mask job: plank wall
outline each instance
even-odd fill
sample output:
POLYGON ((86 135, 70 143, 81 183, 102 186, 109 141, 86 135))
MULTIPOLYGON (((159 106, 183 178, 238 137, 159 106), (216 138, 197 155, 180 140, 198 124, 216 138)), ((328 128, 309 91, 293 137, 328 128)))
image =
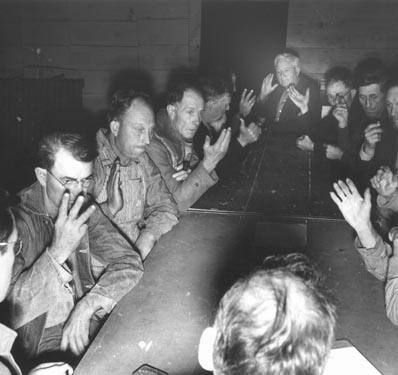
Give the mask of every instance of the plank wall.
MULTIPOLYGON (((181 65, 197 65, 200 44, 201 0, 41 0, 0 0, 0 77, 51 77, 59 75, 85 79, 84 103, 89 109, 97 110, 105 107, 107 91, 114 73, 122 69, 147 69, 154 78, 155 90, 161 91, 164 87, 169 69, 181 65)), ((398 1, 392 0, 337 0, 290 0, 286 46, 294 48, 302 55, 303 70, 319 78, 328 68, 337 64, 353 67, 359 59, 368 56, 378 56, 389 62, 398 61, 398 1)), ((232 0, 225 0, 226 9, 232 0)))

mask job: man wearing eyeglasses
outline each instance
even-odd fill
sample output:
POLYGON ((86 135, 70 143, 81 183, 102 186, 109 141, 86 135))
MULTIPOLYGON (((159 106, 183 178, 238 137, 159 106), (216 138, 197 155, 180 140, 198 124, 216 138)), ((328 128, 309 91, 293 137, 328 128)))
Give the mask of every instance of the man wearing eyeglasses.
POLYGON ((44 137, 39 146, 39 163, 35 171, 37 182, 20 193, 21 202, 18 208, 17 223, 19 237, 22 242, 22 251, 16 258, 13 273, 12 288, 9 295, 13 328, 17 329, 26 357, 33 358, 40 354, 48 355, 58 351, 68 352, 77 356, 83 353, 103 317, 110 312, 118 301, 137 284, 143 271, 140 257, 114 227, 90 198, 93 187, 93 162, 97 154, 95 142, 77 134, 55 133, 44 137))
POLYGON ((352 163, 353 158, 349 130, 349 111, 357 90, 353 89, 353 80, 352 73, 347 68, 341 67, 334 67, 325 74, 326 84, 326 91, 328 103, 332 106, 328 114, 315 126, 311 130, 310 135, 303 135, 296 140, 297 147, 305 151, 313 151, 318 157, 333 160, 340 160, 348 164, 352 163))

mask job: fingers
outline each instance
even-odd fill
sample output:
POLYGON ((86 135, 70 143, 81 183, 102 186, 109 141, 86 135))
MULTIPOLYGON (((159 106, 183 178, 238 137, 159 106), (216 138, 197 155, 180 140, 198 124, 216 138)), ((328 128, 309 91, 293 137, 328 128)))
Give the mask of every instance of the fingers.
POLYGON ((346 181, 348 187, 352 195, 360 195, 355 185, 351 179, 347 178, 346 181))
POLYGON ((68 205, 70 194, 66 192, 65 192, 62 197, 62 198, 58 213, 58 218, 60 218, 62 220, 66 218, 68 213, 67 212, 68 205))
POLYGON ((339 186, 343 192, 345 196, 351 195, 351 192, 349 188, 343 181, 339 180, 338 183, 339 186))
POLYGON ((308 104, 310 93, 309 88, 306 89, 305 98, 305 99, 308 104))
POLYGON ((340 199, 342 202, 346 197, 346 195, 338 183, 334 183, 333 186, 334 189, 336 194, 340 199))
POLYGON ((364 132, 365 134, 370 131, 372 130, 380 128, 380 122, 375 123, 371 124, 366 127, 364 132))
POLYGON ((188 177, 189 174, 190 173, 184 170, 181 171, 179 171, 173 174, 172 176, 175 180, 179 181, 183 181, 184 180, 188 177))
POLYGON ((96 208, 94 205, 92 205, 86 209, 79 217, 77 220, 77 224, 80 225, 84 224, 89 218, 92 215, 96 208))
POLYGON ((209 148, 210 146, 210 137, 207 135, 205 138, 205 140, 204 144, 203 149, 209 148))
POLYGON ((368 189, 367 187, 364 193, 364 201, 368 204, 370 205, 371 203, 371 195, 369 187, 368 189))
POLYGON ((342 202, 342 200, 333 192, 331 192, 329 193, 331 198, 338 207, 340 207, 340 205, 342 202))
POLYGON ((80 209, 82 206, 84 201, 84 197, 80 195, 81 196, 78 196, 73 205, 70 211, 68 216, 71 218, 76 218, 80 209))

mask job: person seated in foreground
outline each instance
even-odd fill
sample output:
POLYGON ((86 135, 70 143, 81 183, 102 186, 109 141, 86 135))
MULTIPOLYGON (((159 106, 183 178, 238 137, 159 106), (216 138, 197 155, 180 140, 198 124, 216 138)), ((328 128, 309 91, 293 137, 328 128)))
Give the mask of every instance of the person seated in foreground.
POLYGON ((214 144, 218 138, 222 130, 226 128, 227 126, 231 128, 231 141, 226 155, 218 164, 216 169, 218 176, 225 176, 232 170, 236 170, 238 163, 243 160, 247 153, 248 145, 257 141, 261 133, 261 128, 253 122, 247 126, 244 117, 248 116, 255 102, 255 97, 252 92, 243 91, 240 103, 240 112, 230 116, 229 122, 227 122, 227 112, 230 108, 231 96, 227 82, 220 76, 210 74, 201 78, 200 83, 205 103, 201 118, 201 124, 193 139, 194 148, 199 157, 203 159, 203 146, 207 137, 210 137, 210 144, 214 144))
POLYGON ((132 90, 116 91, 113 96, 109 112, 109 129, 100 129, 97 133, 98 156, 95 161, 95 196, 106 214, 117 227, 139 251, 144 260, 161 236, 170 230, 178 221, 178 211, 174 200, 161 176, 159 171, 146 152, 148 146, 151 140, 155 123, 153 109, 148 97, 144 94, 137 93, 132 90))
POLYGON ((95 141, 74 133, 53 133, 44 137, 39 144, 38 165, 34 170, 38 181, 18 194, 21 201, 17 208, 17 229, 22 248, 16 259, 13 271, 12 284, 8 298, 11 308, 11 326, 17 330, 26 358, 36 358, 39 354, 64 356, 70 353, 72 357, 81 355, 87 347, 105 315, 111 312, 118 301, 136 285, 144 272, 140 257, 119 233, 90 197, 94 186, 93 163, 97 154, 95 141))
MULTIPOLYGON (((15 219, 12 210, 15 203, 11 197, 0 187, 0 303, 5 299, 11 282, 12 272, 15 256, 19 254, 22 246, 15 223, 15 219)), ((13 344, 17 335, 14 331, 0 323, 0 375, 22 375, 21 370, 12 356, 11 351, 13 344)), ((59 375, 72 374, 73 370, 70 365, 62 362, 52 362, 38 365, 29 372, 29 375, 59 375)))
POLYGON ((277 81, 274 80, 274 74, 268 74, 263 81, 255 110, 258 117, 265 117, 267 123, 272 124, 272 128, 277 132, 290 132, 299 135, 306 134, 317 124, 321 118, 321 106, 320 91, 318 83, 301 72, 300 59, 297 53, 292 50, 288 50, 276 56, 274 62, 277 81))
POLYGON ((334 67, 325 73, 326 87, 326 94, 328 102, 331 108, 327 116, 323 118, 311 130, 310 135, 306 134, 298 138, 296 142, 298 148, 302 150, 314 152, 315 156, 322 159, 339 160, 347 164, 352 164, 353 152, 351 148, 349 129, 350 116, 349 111, 354 98, 356 94, 353 84, 353 76, 349 69, 342 67, 334 67))
POLYGON ((224 295, 217 310, 213 326, 205 329, 200 340, 198 360, 201 366, 217 375, 241 375, 245 374, 258 375, 282 375, 305 374, 318 375, 322 373, 334 340, 335 316, 335 308, 323 291, 320 274, 305 255, 295 253, 284 256, 272 256, 265 259, 263 268, 236 282, 224 295))
POLYGON ((200 117, 204 104, 202 95, 195 85, 190 83, 180 82, 169 88, 166 99, 167 106, 158 113, 154 136, 148 148, 148 154, 159 169, 166 184, 178 205, 179 211, 185 211, 190 207, 212 186, 217 183, 218 177, 215 169, 227 152, 231 136, 231 128, 223 129, 215 143, 211 145, 208 136, 203 146, 203 160, 199 159, 193 147, 192 141, 200 123, 200 117))
MULTIPOLYGON (((357 235, 355 242, 355 246, 362 258, 368 271, 377 278, 385 283, 385 304, 387 316, 393 324, 398 325, 398 227, 391 228, 389 235, 389 241, 384 241, 371 222, 371 196, 369 187, 366 189, 362 197, 358 191, 354 183, 348 178, 345 183, 340 180, 333 185, 334 190, 330 194, 332 199, 338 207, 347 223, 354 229, 357 235)), ((388 195, 387 179, 383 181, 378 178, 372 182, 379 189, 385 189, 384 193, 388 195)), ((392 185, 390 188, 395 191, 398 183, 391 181, 392 185)), ((393 201, 396 207, 397 202, 393 201)))

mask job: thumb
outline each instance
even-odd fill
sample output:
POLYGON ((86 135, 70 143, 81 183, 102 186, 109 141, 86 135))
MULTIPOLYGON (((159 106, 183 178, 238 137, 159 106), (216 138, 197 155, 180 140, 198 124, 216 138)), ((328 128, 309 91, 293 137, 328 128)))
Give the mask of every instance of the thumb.
POLYGON ((245 120, 242 118, 240 118, 240 131, 243 131, 244 130, 246 126, 245 125, 245 120))
POLYGON ((364 193, 364 199, 366 203, 370 205, 371 203, 371 196, 370 189, 369 187, 367 188, 366 189, 364 193))
POLYGON ((305 95, 306 100, 309 100, 309 96, 310 92, 309 93, 309 88, 307 88, 305 95))

